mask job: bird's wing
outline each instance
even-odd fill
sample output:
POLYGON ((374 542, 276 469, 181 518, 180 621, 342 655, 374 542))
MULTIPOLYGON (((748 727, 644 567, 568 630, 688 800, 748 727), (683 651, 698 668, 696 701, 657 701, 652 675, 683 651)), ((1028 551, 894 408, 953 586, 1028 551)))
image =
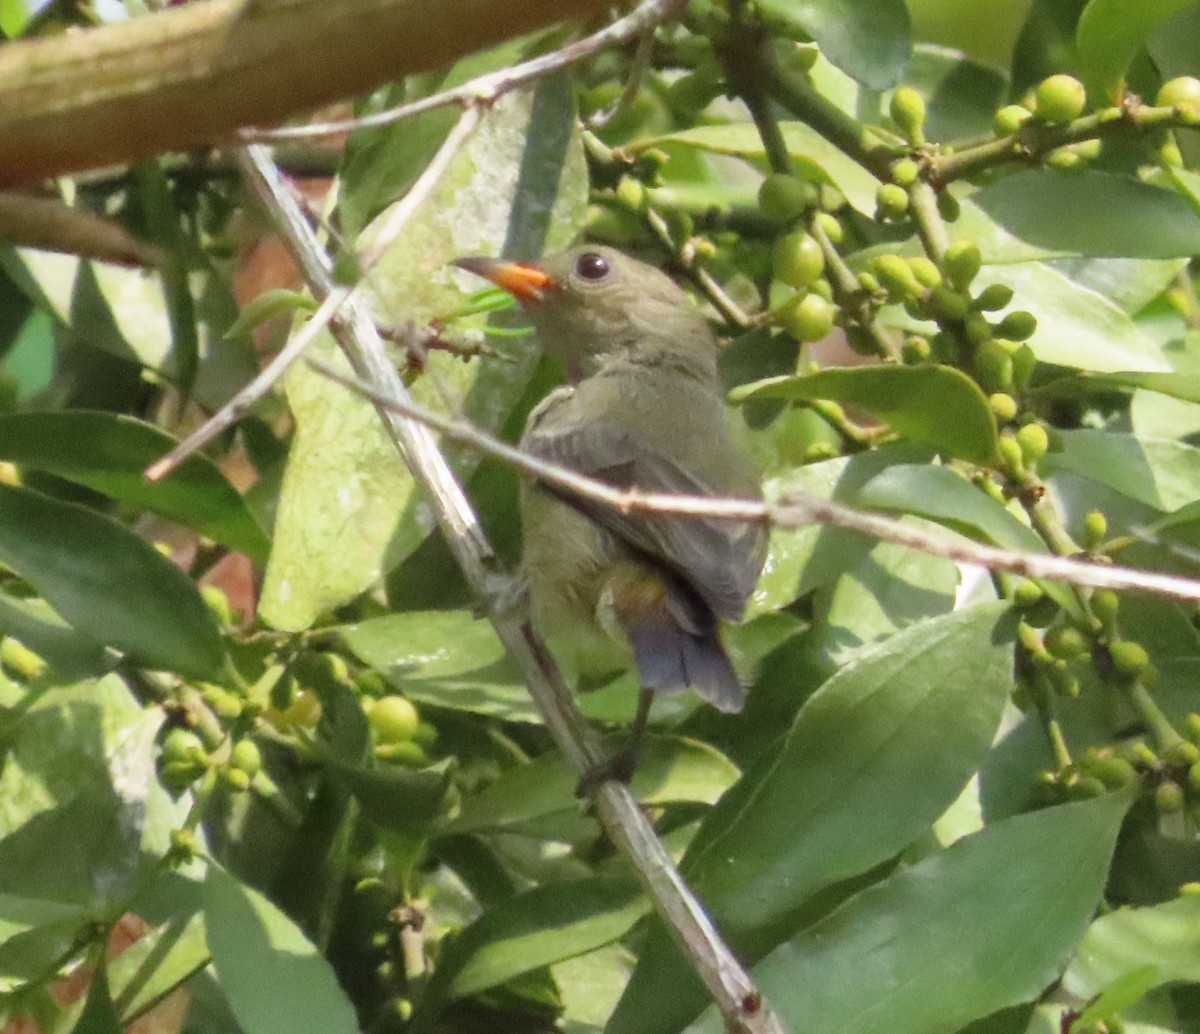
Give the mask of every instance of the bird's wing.
MULTIPOLYGON (((693 588, 718 617, 739 621, 758 578, 765 554, 766 532, 762 525, 691 516, 627 513, 556 487, 543 487, 591 518, 638 551, 667 567, 693 588)), ((716 492, 653 444, 630 430, 594 424, 585 428, 566 430, 536 426, 527 432, 521 446, 541 459, 590 476, 619 488, 635 488, 644 492, 713 496, 716 492)))

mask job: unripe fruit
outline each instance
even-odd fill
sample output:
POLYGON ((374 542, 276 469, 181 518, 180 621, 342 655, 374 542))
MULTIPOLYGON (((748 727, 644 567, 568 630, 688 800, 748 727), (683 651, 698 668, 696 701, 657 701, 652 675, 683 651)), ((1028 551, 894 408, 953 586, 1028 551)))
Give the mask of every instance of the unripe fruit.
POLYGON ((831 332, 834 326, 835 308, 830 302, 818 295, 810 293, 784 308, 779 318, 781 325, 800 342, 811 342, 821 340, 831 332))
POLYGON ((933 261, 923 255, 911 257, 907 260, 912 272, 918 283, 927 288, 933 288, 942 284, 941 272, 933 261))
POLYGON ((899 255, 885 254, 876 257, 872 263, 872 269, 881 284, 888 292, 890 300, 898 301, 908 298, 917 298, 923 295, 924 290, 914 275, 909 263, 899 255))
POLYGON ((984 390, 990 393, 1006 391, 1012 386, 1012 361, 1008 353, 994 342, 988 341, 977 347, 972 364, 976 379, 984 390))
POLYGON ((819 278, 808 285, 809 293, 814 294, 829 302, 833 302, 833 290, 831 285, 827 279, 823 278, 819 278))
POLYGON ((1088 800, 1103 796, 1107 791, 1107 787, 1099 778, 1092 776, 1082 776, 1074 780, 1068 787, 1068 797, 1072 800, 1088 800))
POLYGON ((1132 677, 1137 675, 1147 668, 1150 662, 1147 652, 1139 643, 1132 641, 1121 641, 1110 644, 1109 651, 1113 664, 1114 669, 1121 674, 1132 677))
POLYGON ((962 290, 966 289, 978 273, 981 266, 981 255, 978 247, 973 241, 964 238, 954 241, 947 249, 943 259, 943 267, 952 285, 962 290))
POLYGON ((908 141, 916 147, 924 143, 924 125, 926 117, 926 107, 925 100, 919 92, 911 87, 902 85, 895 88, 890 101, 889 109, 892 119, 908 141))
POLYGON ((382 760, 398 764, 410 768, 420 768, 428 765, 431 761, 421 746, 410 740, 396 743, 382 743, 375 747, 375 755, 382 760))
POLYGON ((1068 625, 1059 625, 1047 630, 1044 639, 1045 647, 1050 654, 1059 659, 1069 662, 1089 651, 1089 643, 1086 637, 1077 629, 1068 625))
POLYGON ((34 679, 46 671, 48 664, 43 658, 16 639, 6 636, 0 642, 0 665, 14 677, 23 681, 34 679))
POLYGON ((1044 596, 1044 591, 1036 581, 1024 577, 1014 588, 1012 598, 1015 605, 1023 609, 1036 605, 1044 596))
POLYGON ((1035 111, 1039 119, 1049 123, 1065 123, 1079 117, 1083 112, 1086 102, 1086 92, 1082 83, 1072 75, 1058 74, 1049 77, 1038 84, 1035 94, 1035 111))
POLYGON ((1106 589, 1098 589, 1092 595, 1090 602, 1092 613, 1106 626, 1111 625, 1117 614, 1120 602, 1120 597, 1115 591, 1106 589))
POLYGON ((212 684, 204 684, 200 696, 218 718, 227 723, 232 722, 243 714, 245 703, 241 698, 222 687, 212 684))
POLYGON ((819 226, 832 244, 840 244, 844 239, 844 228, 835 216, 827 212, 819 212, 813 217, 814 226, 819 226))
POLYGON ((960 217, 961 207, 957 198, 947 190, 941 190, 937 196, 937 207, 943 219, 948 223, 953 223, 960 217))
POLYGON ((1183 767, 1190 767, 1200 762, 1200 749, 1194 744, 1184 739, 1174 744, 1163 753, 1163 758, 1169 765, 1183 767))
POLYGON ((1015 310, 1005 315, 997 326, 996 331, 997 335, 1014 341, 1024 341, 1031 337, 1037 328, 1037 321, 1033 314, 1024 310, 1015 310))
POLYGON ((1200 715, 1193 712, 1187 715, 1184 722, 1184 732, 1190 741, 1194 743, 1200 744, 1200 715))
POLYGON ((1123 758, 1113 757, 1101 757, 1088 764, 1089 773, 1100 780, 1108 789, 1118 790, 1131 785, 1137 780, 1137 773, 1131 764, 1123 758))
POLYGON ((202 766, 207 762, 208 754, 200 737, 191 730, 177 727, 170 730, 163 741, 161 752, 161 758, 164 763, 190 763, 202 766))
POLYGON ((808 208, 816 204, 819 198, 818 190, 810 183, 793 175, 776 173, 766 176, 758 191, 758 204, 761 211, 771 218, 784 222, 792 222, 801 217, 808 208))
POLYGON ((1155 100, 1156 105, 1178 108, 1185 108, 1200 111, 1200 79, 1190 76, 1181 76, 1167 81, 1160 87, 1155 100))
POLYGON ((1084 140, 1068 145, 1073 152, 1085 161, 1092 161, 1100 156, 1102 149, 1102 144, 1101 140, 1097 138, 1084 140))
POLYGON ((928 306, 932 316, 939 320, 963 320, 969 313, 969 303, 964 296, 944 286, 932 288, 928 301, 928 306))
POLYGON ((242 739, 235 744, 230 754, 230 766, 244 772, 251 780, 262 769, 262 755, 258 746, 252 739, 242 739))
POLYGON ((1080 168, 1085 162, 1081 155, 1069 146, 1063 146, 1052 150, 1045 156, 1045 162, 1048 167, 1060 171, 1070 171, 1080 168))
POLYGON ((998 392, 990 395, 988 400, 990 409, 998 422, 1005 423, 1014 420, 1018 412, 1018 404, 1012 396, 1003 392, 998 392))
POLYGON ((1045 427, 1038 423, 1029 423, 1017 430, 1017 441, 1021 448, 1023 458, 1027 466, 1031 466, 1044 457, 1049 448, 1049 438, 1045 427))
POLYGON ((1019 445, 1011 435, 1005 434, 1000 437, 997 443, 997 447, 1002 469, 1014 476, 1020 477, 1024 473, 1022 453, 1019 445))
POLYGON ((1189 769, 1187 777, 1188 790, 1194 795, 1200 795, 1200 763, 1195 763, 1189 769))
POLYGON ((903 158, 894 163, 891 169, 891 178, 892 182, 902 187, 909 187, 916 181, 920 173, 920 168, 916 162, 911 159, 903 158))
POLYGON ((413 742, 424 748, 432 747, 438 738, 438 731, 435 726, 427 722, 422 721, 418 725, 412 737, 413 742))
POLYGON ((993 329, 991 325, 982 314, 975 313, 968 316, 964 323, 964 327, 968 340, 977 345, 991 341, 993 337, 993 329))
POLYGON ((981 311, 995 311, 1005 308, 1012 300, 1014 293, 1012 288, 1007 285, 998 283, 989 285, 982 290, 975 298, 974 307, 981 311))
POLYGON ((1013 386, 1018 391, 1023 391, 1028 386, 1037 363, 1036 356, 1033 351, 1027 344, 1023 344, 1019 349, 1011 353, 1013 364, 1013 386))
POLYGON ((226 768, 220 771, 220 778, 231 791, 237 793, 246 792, 251 786, 251 776, 243 770, 236 768, 226 768))
POLYGON ((1185 803, 1185 796, 1183 790, 1176 782, 1165 781, 1156 788, 1155 795, 1155 807, 1160 815, 1166 815, 1175 814, 1183 810, 1185 803))
POLYGON ((892 183, 885 183, 878 188, 876 199, 877 215, 883 220, 897 220, 903 218, 907 212, 909 204, 909 197, 904 188, 892 183))
POLYGON ((858 274, 856 278, 860 288, 864 291, 873 294, 881 290, 881 286, 878 280, 873 273, 863 271, 858 274))
POLYGON ((286 732, 298 729, 312 729, 319 723, 323 710, 320 701, 312 691, 305 688, 299 688, 294 694, 290 702, 283 708, 270 707, 264 717, 280 730, 286 732))
POLYGON ((1032 116, 1032 112, 1020 105, 1014 104, 999 108, 993 117, 993 127, 997 136, 1008 136, 1017 132, 1032 116))
POLYGON ((1086 549, 1090 551, 1096 550, 1104 541, 1107 535, 1108 524, 1105 514, 1099 511, 1091 511, 1085 516, 1083 524, 1083 542, 1086 549))
POLYGON ((632 177, 626 176, 621 179, 616 188, 616 200, 632 211, 640 211, 646 202, 646 193, 644 185, 638 180, 632 177))
POLYGON ((777 279, 795 288, 803 288, 819 277, 824 270, 825 262, 823 253, 819 244, 813 237, 804 232, 793 232, 779 239, 774 246, 774 272, 777 279))
POLYGON ((372 705, 368 714, 368 722, 377 742, 383 744, 394 744, 411 740, 420 720, 416 707, 403 696, 393 695, 379 698, 372 705))
POLYGON ((927 361, 931 358, 932 349, 928 340, 919 336, 908 336, 902 345, 901 354, 902 360, 909 365, 917 365, 927 361))

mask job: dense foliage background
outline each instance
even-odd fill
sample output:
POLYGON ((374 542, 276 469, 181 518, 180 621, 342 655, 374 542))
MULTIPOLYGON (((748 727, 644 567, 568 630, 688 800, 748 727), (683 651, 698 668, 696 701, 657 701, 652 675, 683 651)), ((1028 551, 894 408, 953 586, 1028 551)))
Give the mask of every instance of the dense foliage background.
MULTIPOLYGON (((0 1010, 12 1030, 288 1031, 720 1031, 722 1021, 591 814, 433 523, 370 405, 302 364, 218 442, 154 484, 141 471, 249 380, 312 305, 222 153, 164 157, 59 183, 62 200, 112 221, 86 257, 0 242, 0 1010)), ((1200 4, 1183 1, 695 0, 647 46, 610 49, 496 102, 376 267, 354 263, 458 119, 454 108, 276 153, 322 223, 342 279, 363 279, 382 324, 434 324, 449 348, 397 359, 418 401, 453 410, 510 440, 559 372, 537 354, 519 315, 446 262, 464 254, 538 255, 581 239, 613 243, 675 272, 722 328, 722 367, 774 498, 808 492, 1004 547, 1200 576, 1200 308, 1195 287, 1200 221, 1200 4)), ((728 640, 752 688, 744 714, 724 717, 688 699, 662 701, 634 789, 686 877, 793 1032, 1200 1031, 1200 630, 1194 605, 996 574, 829 526, 778 531, 747 621, 728 640)), ((502 462, 447 446, 505 566, 517 562, 516 477, 502 462)), ((562 45, 576 26, 520 39, 359 100, 356 111, 381 110, 562 45)), ((11 39, 142 14, 140 5, 0 2, 0 27, 11 39)), ((633 715, 629 678, 581 698, 590 718, 619 727, 633 715)))

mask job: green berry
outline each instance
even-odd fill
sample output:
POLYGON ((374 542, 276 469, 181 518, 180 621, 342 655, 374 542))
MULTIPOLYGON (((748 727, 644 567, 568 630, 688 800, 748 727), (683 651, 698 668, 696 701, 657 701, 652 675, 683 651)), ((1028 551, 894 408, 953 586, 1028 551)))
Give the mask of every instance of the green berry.
POLYGON ((161 755, 163 763, 197 763, 201 765, 207 763, 208 755, 203 742, 196 733, 188 729, 176 727, 168 732, 162 744, 161 755))
POLYGON ((1182 788, 1177 783, 1170 781, 1163 781, 1155 790, 1155 807, 1160 815, 1169 815, 1181 812, 1185 805, 1185 796, 1182 788))
POLYGON ((916 335, 909 335, 902 344, 901 356, 906 365, 917 365, 926 362, 930 359, 932 351, 931 345, 927 339, 916 335))
POLYGON ((381 697, 373 703, 368 714, 368 722, 377 742, 383 744, 393 744, 411 740, 420 720, 416 707, 406 698, 396 695, 381 697))
POLYGON ((1033 314, 1024 310, 1016 310, 1006 314, 1001 320, 996 329, 997 335, 1014 341, 1024 341, 1031 337, 1037 328, 1037 320, 1033 314))
POLYGON ((1049 77, 1038 84, 1035 94, 1035 111, 1038 118, 1045 122, 1057 124, 1069 122, 1077 118, 1083 113, 1086 103, 1086 92, 1082 83, 1072 75, 1058 74, 1049 77))
POLYGON ((825 265, 824 255, 818 242, 808 233, 798 231, 784 236, 777 241, 774 248, 774 269, 775 277, 784 283, 799 289, 805 287, 821 275, 825 265))
POLYGON ((1044 592, 1041 586, 1033 579, 1023 578, 1017 584, 1014 589, 1012 598, 1015 605, 1019 608, 1023 609, 1034 606, 1044 598, 1044 592))
POLYGON ((1097 778, 1110 790, 1118 790, 1133 784, 1138 779, 1136 771, 1128 761, 1122 758, 1109 756, 1096 759, 1088 765, 1088 770, 1091 775, 1097 778))
POLYGON ((1185 108, 1200 111, 1200 79, 1190 76, 1181 76, 1165 82, 1160 88, 1156 97, 1155 105, 1182 109, 1185 108))
POLYGON ((1187 789, 1194 795, 1200 795, 1200 762, 1194 764, 1188 769, 1187 780, 1187 789))
POLYGON ((1149 657, 1145 649, 1139 643, 1132 641, 1119 641, 1110 644, 1109 651, 1113 664, 1114 669, 1121 674, 1132 677, 1137 676, 1150 665, 1149 657))
POLYGON ((1107 788, 1103 781, 1093 776, 1083 776, 1075 779, 1068 785, 1068 795, 1071 800, 1088 800, 1102 796, 1107 792, 1107 788))
POLYGON ((630 211, 640 211, 646 202, 646 191, 644 185, 638 180, 629 176, 624 176, 620 181, 616 189, 616 199, 630 211))
POLYGON ((957 198, 947 190, 943 190, 937 194, 937 207, 943 219, 949 224, 957 221, 961 213, 961 207, 957 198))
POLYGON ((375 755, 382 760, 398 764, 408 768, 422 768, 429 764, 430 760, 422 747, 414 742, 409 741, 394 743, 381 743, 375 749, 375 755))
POLYGON ((1051 150, 1045 157, 1045 162, 1048 167, 1060 171, 1070 171, 1081 168, 1085 163, 1083 158, 1068 145, 1051 150))
POLYGON ((891 179, 893 183, 906 188, 912 185, 920 175, 920 167, 913 159, 904 158, 895 162, 891 169, 891 179))
POLYGON ((1090 512, 1085 516, 1083 524, 1083 540, 1086 550, 1095 551, 1105 540, 1108 530, 1107 519, 1104 513, 1095 510, 1090 512))
POLYGON ((16 639, 6 636, 0 642, 0 665, 14 677, 23 681, 34 679, 46 671, 48 664, 42 657, 16 639))
POLYGON ((890 101, 889 109, 892 119, 908 141, 916 147, 924 143, 924 125, 926 117, 926 104, 922 95, 911 87, 902 85, 895 88, 890 101))
POLYGON ((781 325, 800 342, 809 342, 821 340, 833 330, 836 308, 828 301, 818 295, 810 293, 785 307, 780 317, 781 325))
POLYGON ((893 183, 885 183, 878 188, 876 199, 877 215, 884 220, 898 220, 904 217, 908 210, 909 204, 909 198, 906 189, 893 183))
POLYGON ((886 289, 891 300, 898 301, 908 298, 917 298, 923 295, 924 290, 916 278, 909 263, 899 255, 885 254, 876 257, 872 263, 872 269, 882 286, 886 289))
POLYGON ((836 245, 844 240, 844 228, 837 218, 828 212, 818 212, 813 219, 814 226, 819 226, 828 238, 830 242, 836 245))
POLYGON ((978 246, 970 239, 958 239, 948 247, 943 258, 943 266, 951 284, 961 290, 965 290, 981 269, 981 256, 978 246))
POLYGON ((1085 161, 1093 161, 1099 157, 1102 151, 1102 141, 1098 138, 1084 140, 1068 145, 1075 154, 1085 161))
POLYGON ((976 313, 968 316, 964 323, 964 327, 968 340, 974 344, 980 345, 993 339, 993 328, 983 315, 976 313))
POLYGON ((1008 423, 1016 418, 1018 411, 1018 404, 1012 396, 1004 392, 998 392, 990 395, 988 401, 993 414, 1000 423, 1008 423))
POLYGON ((874 274, 867 271, 863 271, 858 274, 856 278, 860 288, 864 291, 873 294, 882 290, 881 286, 877 278, 874 274))
POLYGON ((976 379, 984 390, 990 393, 1007 391, 1012 385, 1012 360, 1006 351, 992 341, 986 341, 976 349, 972 364, 976 379))
POLYGON ((931 315, 935 318, 942 321, 951 321, 965 319, 969 313, 969 301, 961 294, 943 286, 932 289, 928 300, 928 305, 931 315))
POLYGON ((225 785, 233 792, 238 793, 246 792, 251 786, 251 776, 246 772, 237 768, 225 768, 220 771, 220 776, 225 785))
POLYGON ((1194 743, 1200 744, 1200 715, 1193 712, 1187 715, 1184 721, 1184 732, 1190 741, 1194 743))
POLYGON ((258 746, 252 739, 242 739, 237 742, 233 748, 230 757, 230 765, 244 772, 252 779, 262 769, 262 755, 258 746))
POLYGON ((424 748, 429 748, 434 745, 438 737, 438 731, 436 727, 428 722, 422 721, 418 725, 413 734, 412 741, 420 746, 424 748))
POLYGON ((792 222, 801 217, 807 209, 815 205, 820 197, 817 189, 809 182, 793 175, 776 173, 766 176, 758 191, 758 204, 761 211, 770 218, 785 222, 792 222))
POLYGON ((921 286, 928 288, 933 288, 941 285, 942 281, 941 272, 935 263, 924 255, 911 257, 907 260, 913 275, 921 286))
POLYGON ((1011 303, 1014 293, 1012 288, 1006 285, 997 283, 989 285, 982 290, 975 298, 974 307, 981 311, 996 311, 1004 308, 1011 303))
POLYGON ((997 442, 997 448, 999 455, 1002 469, 1015 476, 1022 476, 1024 472, 1023 459, 1020 447, 1013 436, 1004 433, 997 442))
POLYGON ((1031 348, 1026 343, 1011 353, 1013 364, 1013 385, 1017 391, 1023 391, 1028 385, 1037 364, 1036 356, 1031 348))
POLYGON ((1163 753, 1163 758, 1169 765, 1183 767, 1190 767, 1200 762, 1200 749, 1194 744, 1186 740, 1182 740, 1174 744, 1163 753))
POLYGON ((1016 436, 1018 443, 1021 448, 1023 458, 1027 466, 1035 465, 1047 452, 1050 444, 1048 434, 1045 427, 1039 423, 1034 422, 1027 424, 1019 429, 1016 436))
POLYGON ((1089 648, 1089 640, 1076 628, 1069 625, 1057 625, 1046 632, 1044 639, 1046 649, 1053 656, 1061 660, 1070 661, 1088 652, 1089 648))
POLYGON ((1120 596, 1112 590, 1100 589, 1093 593, 1090 600, 1091 611, 1099 622, 1102 630, 1107 635, 1111 635, 1115 626, 1115 621, 1120 602, 1120 596))
POLYGON ((996 135, 1001 137, 1015 134, 1032 116, 1032 111, 1020 105, 1014 104, 1005 106, 997 110, 993 118, 993 127, 996 135))

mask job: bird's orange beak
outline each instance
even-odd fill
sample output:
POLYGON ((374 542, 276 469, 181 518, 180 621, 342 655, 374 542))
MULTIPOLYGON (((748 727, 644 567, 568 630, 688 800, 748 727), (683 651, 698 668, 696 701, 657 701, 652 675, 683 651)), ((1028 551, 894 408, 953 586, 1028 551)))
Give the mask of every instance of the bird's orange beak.
POLYGON ((547 293, 558 289, 558 284, 543 270, 533 263, 521 263, 487 257, 467 257, 454 260, 454 265, 487 279, 511 294, 521 303, 535 303, 541 301, 547 293))

